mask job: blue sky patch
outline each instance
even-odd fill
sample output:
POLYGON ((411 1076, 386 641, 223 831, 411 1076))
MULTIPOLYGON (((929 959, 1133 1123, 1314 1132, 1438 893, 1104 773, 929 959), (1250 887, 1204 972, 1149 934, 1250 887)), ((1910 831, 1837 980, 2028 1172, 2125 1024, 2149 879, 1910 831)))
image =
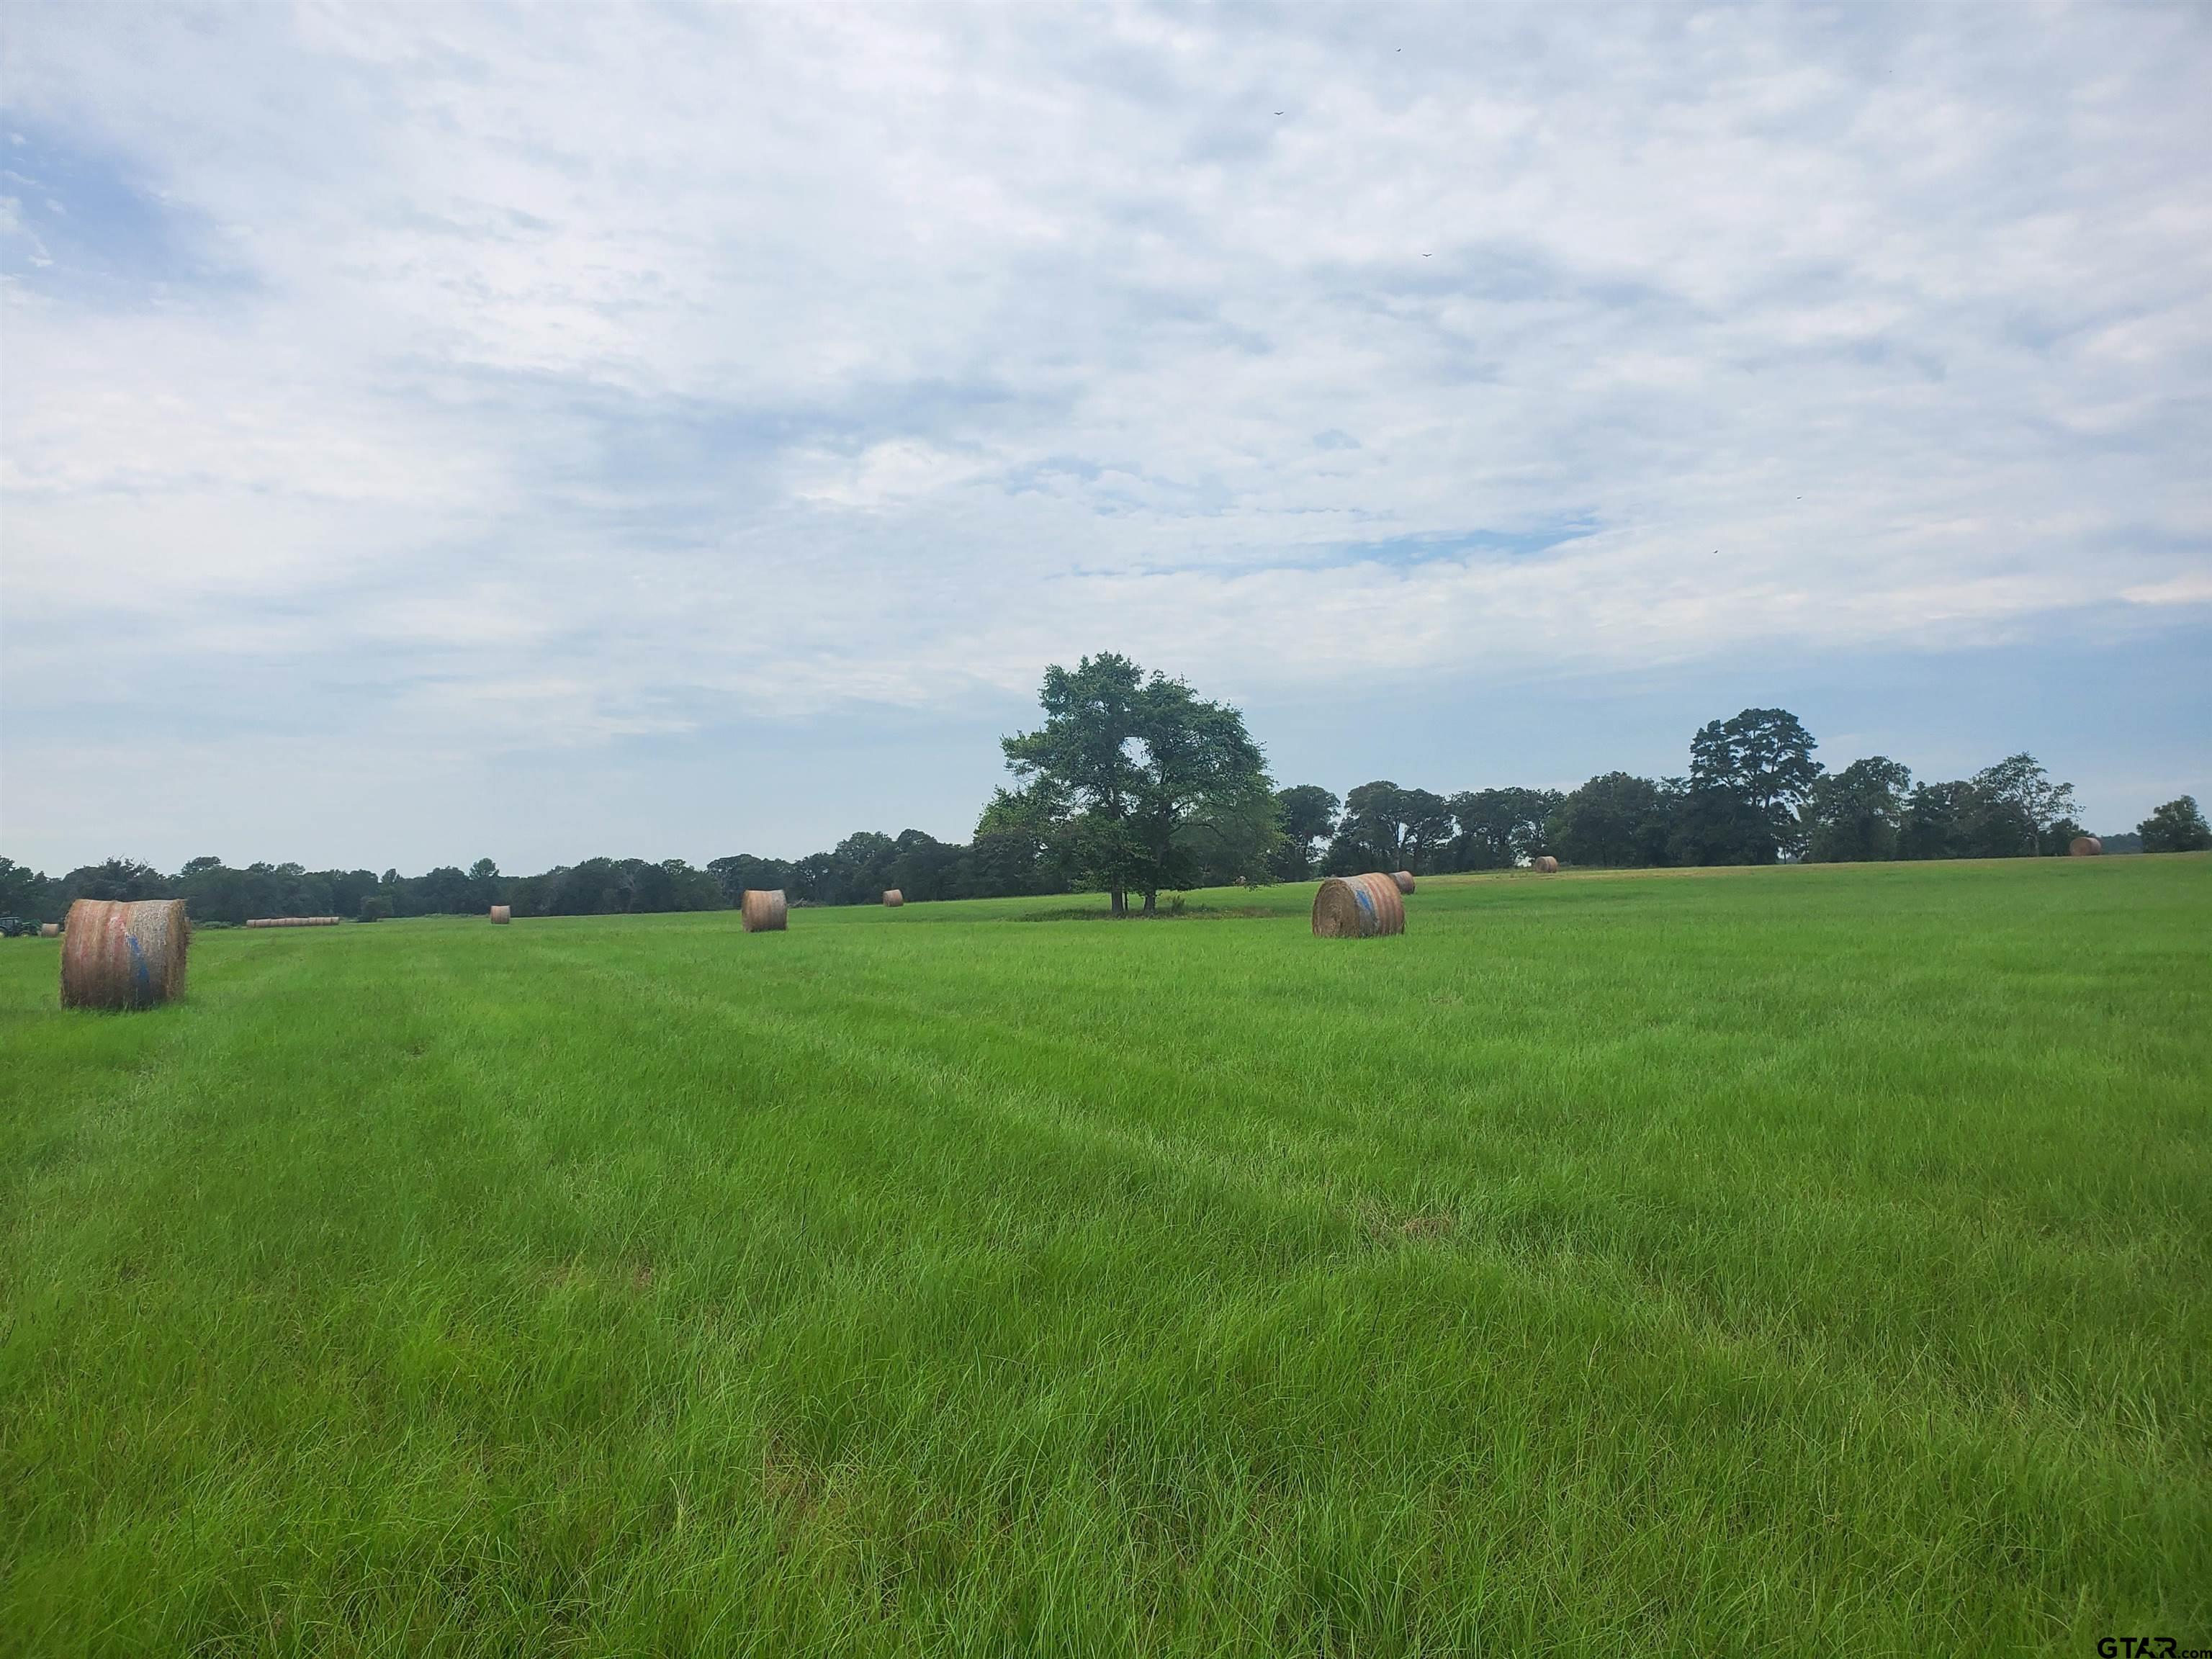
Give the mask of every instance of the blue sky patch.
POLYGON ((28 124, 11 120, 0 138, 0 193, 14 205, 0 236, 0 272, 42 293, 82 304, 128 306, 147 303, 168 290, 187 286, 234 285, 240 276, 214 258, 210 228, 199 216, 166 201, 119 158, 94 149, 70 145, 28 124))

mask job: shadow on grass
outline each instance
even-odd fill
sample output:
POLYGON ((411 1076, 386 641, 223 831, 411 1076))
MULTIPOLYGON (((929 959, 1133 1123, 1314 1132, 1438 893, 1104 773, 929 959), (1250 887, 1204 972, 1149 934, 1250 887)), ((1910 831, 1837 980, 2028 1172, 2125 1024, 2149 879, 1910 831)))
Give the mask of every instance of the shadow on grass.
POLYGON ((1015 919, 1025 922, 1084 921, 1164 921, 1178 920, 1210 920, 1277 917, 1285 913, 1263 907, 1163 904, 1156 913, 1148 916, 1135 908, 1125 916, 1115 917, 1109 910, 1090 908, 1069 908, 1023 914, 1015 919))

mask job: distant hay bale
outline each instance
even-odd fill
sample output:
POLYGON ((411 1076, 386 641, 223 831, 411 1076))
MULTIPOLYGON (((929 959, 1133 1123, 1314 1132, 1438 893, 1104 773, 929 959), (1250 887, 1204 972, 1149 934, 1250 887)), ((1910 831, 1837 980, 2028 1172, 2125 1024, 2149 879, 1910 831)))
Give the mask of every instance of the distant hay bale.
POLYGON ((1416 881, 1411 872, 1399 871, 1392 873, 1391 878, 1401 895, 1413 895, 1416 890, 1416 881))
POLYGON ((741 912, 744 931, 750 933, 763 931, 786 931, 787 927, 787 904, 782 890, 744 890, 741 901, 741 912))
POLYGON ((184 901, 171 899, 133 902, 78 899, 69 910, 60 963, 60 1000, 64 1007, 116 1010, 148 1009, 181 997, 184 992, 190 929, 184 901))
POLYGON ((1555 857, 1547 854, 1539 856, 1533 860, 1532 867, 1536 872, 1547 874, 1557 873, 1559 867, 1558 860, 1555 857))
POLYGON ((2070 856, 2078 857, 2099 856, 2103 853, 2100 838, 2091 836, 2076 836, 2070 843, 2069 850, 2070 856))
POLYGON ((264 928, 337 926, 341 918, 335 916, 315 916, 312 917, 285 917, 248 919, 244 925, 246 928, 264 928))
POLYGON ((884 905, 888 908, 900 908, 905 903, 902 890, 891 889, 884 892, 882 901, 884 905))
POLYGON ((1315 898, 1311 927, 1315 936, 1325 938, 1365 938, 1401 934, 1406 927, 1403 898, 1392 875, 1370 873, 1347 878, 1330 878, 1322 882, 1315 898))
POLYGON ((44 938, 56 938, 60 936, 62 931, 60 924, 49 922, 41 924, 40 927, 40 937, 44 938))
POLYGON ((511 906, 505 904, 495 904, 489 907, 489 918, 493 924, 504 925, 511 923, 511 906))

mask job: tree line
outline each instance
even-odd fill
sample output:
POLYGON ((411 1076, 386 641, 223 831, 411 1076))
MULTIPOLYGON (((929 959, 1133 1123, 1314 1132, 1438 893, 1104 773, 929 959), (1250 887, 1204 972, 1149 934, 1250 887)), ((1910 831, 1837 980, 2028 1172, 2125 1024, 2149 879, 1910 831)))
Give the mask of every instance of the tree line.
POLYGON ((948 846, 912 830, 896 837, 866 832, 848 837, 834 850, 790 861, 736 854, 697 868, 681 860, 594 858, 534 875, 507 876, 488 858, 467 868, 441 866, 416 876, 363 869, 311 871, 295 862, 232 867, 216 857, 196 858, 172 875, 139 860, 117 857, 53 878, 0 857, 0 912, 36 921, 59 921, 76 897, 117 900, 182 897, 196 925, 234 925, 267 916, 330 915, 367 921, 439 915, 483 915, 492 904, 507 903, 517 916, 665 913, 733 908, 745 887, 782 887, 795 903, 836 904, 878 902, 884 887, 903 885, 913 898, 987 896, 1066 890, 1020 880, 1020 872, 992 846, 948 846))
MULTIPOLYGON (((1747 709, 1693 734, 1686 775, 1656 779, 1607 772, 1571 791, 1502 787, 1445 794, 1375 780, 1340 797, 1318 784, 1275 787, 1237 708, 1200 698, 1187 684, 1106 653, 1045 673, 1038 729, 1001 740, 1012 784, 995 793, 968 843, 944 843, 921 831, 854 833, 830 850, 788 860, 739 854, 692 865, 600 857, 530 876, 505 876, 489 859, 412 876, 194 858, 173 875, 122 857, 52 878, 0 857, 0 914, 56 921, 75 898, 183 898, 198 924, 235 924, 262 916, 326 915, 369 921, 431 915, 477 915, 501 902, 522 917, 728 908, 750 888, 780 888, 798 904, 875 903, 892 887, 912 901, 1104 891, 1115 915, 1154 911, 1161 891, 1392 869, 1425 874, 1514 867, 1548 854, 1567 865, 1611 867, 2030 856, 2063 854, 2079 834, 2072 788, 2021 752, 1961 780, 1915 782, 1905 765, 1876 755, 1831 772, 1813 757, 1817 743, 1787 709, 1747 709)), ((2212 830, 2191 796, 2163 804, 2130 835, 2105 837, 2107 851, 2190 851, 2212 846, 2212 830)))
MULTIPOLYGON (((1384 868, 1435 873, 1509 867, 1547 854, 1571 866, 1621 867, 1991 858, 2063 854, 2084 830, 2075 817, 2073 786, 2055 781, 2030 753, 2012 755, 1962 780, 1915 781, 1905 764, 1875 755, 1831 773, 1812 757, 1816 744, 1795 715, 1784 709, 1749 709, 1699 729, 1692 740, 1687 775, 1655 779, 1612 771, 1566 793, 1540 788, 1494 788, 1447 796, 1381 780, 1355 788, 1341 800, 1317 786, 1298 786, 1277 795, 1286 841, 1276 872, 1283 878, 1384 868)), ((2197 850, 2212 845, 2212 832, 2193 798, 2185 795, 2161 805, 2131 834, 2102 837, 2107 852, 2197 850)))
POLYGON ((54 878, 0 857, 0 913, 34 921, 59 921, 76 898, 126 900, 182 897, 198 925, 236 925, 260 916, 328 915, 366 921, 438 915, 483 915, 492 904, 507 903, 518 916, 662 913, 732 908, 746 888, 781 888, 796 903, 832 905, 878 902, 884 889, 896 887, 914 900, 1042 894, 1072 890, 1064 878, 1038 867, 1024 838, 981 835, 969 844, 945 844, 916 830, 896 836, 855 833, 829 851, 788 861, 742 854, 716 859, 702 869, 680 860, 594 858, 534 875, 507 876, 488 858, 466 869, 444 866, 415 877, 364 869, 311 871, 296 863, 228 866, 217 857, 196 858, 172 874, 136 859, 113 858, 54 878))

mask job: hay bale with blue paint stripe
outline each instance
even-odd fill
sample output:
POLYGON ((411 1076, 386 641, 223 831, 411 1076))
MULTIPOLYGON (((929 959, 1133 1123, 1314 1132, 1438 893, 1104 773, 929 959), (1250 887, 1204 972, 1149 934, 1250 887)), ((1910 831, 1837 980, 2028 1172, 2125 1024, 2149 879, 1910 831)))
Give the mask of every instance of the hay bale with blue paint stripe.
POLYGON ((65 1008, 133 1010, 154 1007, 183 996, 190 926, 183 900, 122 902, 78 899, 67 915, 60 968, 60 1000, 65 1008))
POLYGON ((1391 874, 1372 873, 1346 878, 1331 878, 1322 882, 1315 899, 1311 927, 1315 936, 1325 938, 1365 938, 1401 934, 1405 927, 1405 909, 1402 896, 1391 874))

